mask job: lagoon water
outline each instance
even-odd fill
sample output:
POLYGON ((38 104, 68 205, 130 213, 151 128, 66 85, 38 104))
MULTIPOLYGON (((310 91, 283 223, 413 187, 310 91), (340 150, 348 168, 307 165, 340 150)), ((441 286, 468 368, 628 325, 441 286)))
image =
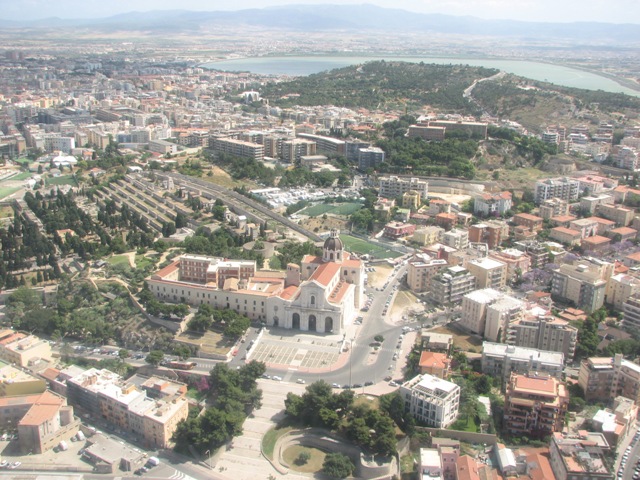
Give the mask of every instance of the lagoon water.
POLYGON ((531 61, 452 57, 378 56, 319 56, 301 56, 257 57, 237 59, 213 62, 201 65, 205 68, 227 71, 247 71, 259 74, 269 74, 303 76, 319 72, 375 60, 418 62, 441 64, 463 64, 497 69, 520 76, 540 81, 546 81, 563 86, 611 92, 621 92, 635 96, 640 96, 640 92, 620 85, 611 79, 592 73, 564 66, 531 61))

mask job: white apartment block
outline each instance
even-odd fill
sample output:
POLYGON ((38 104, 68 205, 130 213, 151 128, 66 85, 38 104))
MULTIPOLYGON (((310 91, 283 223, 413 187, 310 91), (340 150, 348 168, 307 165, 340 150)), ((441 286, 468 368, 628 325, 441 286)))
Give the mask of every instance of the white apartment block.
POLYGON ((466 266, 470 273, 476 277, 478 288, 485 288, 502 289, 506 286, 508 269, 507 265, 500 261, 487 257, 482 258, 469 261, 466 266))
POLYGON ((436 276, 431 279, 431 285, 430 298, 435 302, 441 305, 452 305, 459 304, 466 294, 476 289, 476 278, 470 274, 468 270, 460 266, 453 266, 439 272, 436 276))
POLYGON ((551 295, 565 301, 571 301, 579 308, 589 312, 595 311, 604 304, 607 283, 613 272, 613 264, 592 258, 581 258, 574 265, 564 264, 553 273, 551 295))
POLYGON ((524 374, 531 372, 535 372, 543 374, 547 374, 561 380, 564 366, 564 354, 560 352, 553 352, 489 342, 483 342, 482 363, 482 372, 495 378, 501 378, 504 382, 508 380, 512 372, 524 374))
POLYGON ((568 322, 552 316, 539 316, 535 317, 523 318, 508 325, 507 332, 506 343, 510 345, 541 350, 559 352, 563 353, 566 359, 570 360, 573 358, 577 341, 577 329, 569 324, 568 322))
POLYGON ((607 283, 605 297, 605 302, 613 306, 618 311, 622 311, 624 303, 631 297, 640 293, 640 279, 623 273, 611 276, 607 283))
POLYGON ((456 384, 429 374, 422 374, 401 385, 399 391, 405 405, 405 410, 409 411, 419 422, 433 428, 445 428, 453 423, 458 415, 460 400, 460 387, 456 384))
POLYGON ((469 236, 467 230, 457 229, 454 228, 448 232, 444 233, 443 236, 442 243, 450 247, 454 248, 458 250, 463 250, 467 248, 469 244, 469 236))
POLYGON ((401 196, 405 193, 414 190, 420 194, 420 200, 427 198, 428 190, 428 182, 421 180, 418 178, 405 178, 394 176, 390 176, 388 177, 381 177, 379 180, 379 196, 386 198, 396 198, 401 196))
POLYGON ((512 322, 519 320, 522 316, 525 303, 515 298, 493 289, 483 289, 468 293, 463 297, 462 306, 462 316, 459 324, 472 332, 483 336, 492 341, 502 341, 506 335, 508 325, 512 322))
POLYGON ((569 202, 577 201, 579 193, 579 182, 569 178, 565 177, 563 178, 540 180, 536 182, 535 193, 535 200, 536 204, 540 205, 546 200, 553 198, 557 198, 569 202))
POLYGON ((474 213, 487 216, 503 215, 512 208, 512 196, 511 192, 505 191, 504 192, 494 193, 484 193, 474 198, 474 213))

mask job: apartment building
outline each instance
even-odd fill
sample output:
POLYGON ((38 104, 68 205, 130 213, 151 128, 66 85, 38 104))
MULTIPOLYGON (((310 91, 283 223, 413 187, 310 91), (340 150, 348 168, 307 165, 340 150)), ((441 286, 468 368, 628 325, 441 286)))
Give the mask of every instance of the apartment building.
POLYGON ((299 164, 301 160, 301 157, 305 156, 316 155, 316 143, 310 140, 300 139, 291 139, 293 140, 283 141, 281 147, 281 157, 284 162, 295 164, 299 164))
POLYGON ((418 191, 411 190, 406 192, 402 195, 402 208, 409 209, 413 211, 417 211, 420 207, 421 203, 421 195, 418 191))
POLYGON ((565 178, 547 179, 536 181, 535 192, 535 203, 538 205, 542 204, 544 201, 553 198, 558 198, 567 202, 573 202, 577 200, 579 195, 579 182, 570 178, 564 177, 565 178))
POLYGON ((75 377, 67 380, 68 399, 70 403, 84 412, 97 417, 141 439, 143 444, 151 448, 168 448, 171 443, 171 438, 179 422, 188 417, 188 403, 183 393, 162 399, 149 397, 146 392, 132 383, 124 381, 119 375, 109 371, 92 368, 75 377))
POLYGON ((149 151, 157 153, 164 155, 169 154, 173 155, 178 153, 178 145, 174 143, 159 139, 149 140, 149 151))
POLYGON ((316 151, 319 153, 331 155, 346 155, 346 142, 337 138, 329 137, 306 133, 296 132, 296 137, 316 142, 316 151))
POLYGON ((45 392, 47 386, 45 381, 30 374, 22 370, 9 365, 0 367, 0 397, 8 397, 38 394, 45 392))
POLYGON ((420 194, 421 201, 427 198, 428 192, 428 182, 412 177, 411 178, 405 177, 390 176, 388 177, 381 177, 379 180, 379 196, 387 198, 396 198, 400 197, 405 193, 409 191, 414 190, 420 194))
POLYGON ((543 225, 543 218, 538 216, 526 213, 520 213, 513 216, 513 221, 516 225, 525 227, 534 232, 542 231, 543 225))
POLYGON ((477 243, 486 243, 489 249, 493 249, 501 245, 509 236, 509 227, 507 223, 498 221, 487 221, 487 222, 471 225, 468 229, 468 237, 470 242, 477 243))
POLYGON ((556 240, 562 244, 572 246, 579 245, 582 239, 582 235, 580 231, 572 229, 565 227, 555 227, 550 230, 549 238, 556 240))
POLYGON ((636 294, 628 298, 623 304, 622 310, 624 313, 622 324, 625 328, 630 329, 640 329, 640 294, 636 294))
POLYGON ((624 310, 624 305, 629 299, 629 298, 640 294, 640 280, 636 277, 622 273, 610 277, 607 284, 605 292, 605 303, 612 305, 618 312, 624 310))
POLYGON ((522 240, 524 241, 515 242, 515 247, 519 250, 524 251, 530 260, 530 268, 543 268, 549 261, 549 250, 547 246, 536 240, 522 240))
POLYGON ((507 281, 507 265, 500 261, 486 257, 480 259, 472 260, 467 263, 467 268, 472 275, 476 277, 478 288, 482 289, 486 288, 499 289, 504 289, 507 281))
POLYGON ((636 405, 640 405, 640 365, 623 358, 622 354, 617 354, 613 357, 592 357, 582 361, 579 373, 579 384, 584 391, 586 400, 607 402, 612 401, 620 395, 633 401, 636 405))
POLYGON ((33 335, 29 335, 11 330, 0 331, 0 358, 8 363, 22 367, 26 367, 34 364, 42 360, 51 361, 52 355, 50 344, 48 342, 33 335))
POLYGON ((426 246, 441 242, 445 233, 444 229, 436 226, 428 226, 422 228, 416 229, 412 237, 411 241, 418 244, 422 246, 426 246))
POLYGON ((524 374, 512 373, 506 390, 504 412, 505 425, 510 434, 514 435, 541 438, 551 433, 561 431, 564 425, 564 419, 569 403, 569 396, 564 384, 552 376, 532 373, 524 374))
POLYGON ((476 277, 471 274, 468 270, 460 266, 452 266, 441 271, 431 279, 431 285, 430 298, 436 303, 442 305, 455 305, 460 303, 466 294, 476 289, 476 277))
POLYGON ((448 264, 446 260, 434 258, 425 253, 420 254, 416 254, 407 262, 407 283, 412 292, 417 293, 429 292, 431 288, 431 282, 434 276, 443 269, 447 268, 448 264))
POLYGON ((405 410, 415 417, 418 421, 430 427, 439 428, 445 428, 453 423, 458 415, 460 400, 460 387, 454 383, 428 374, 417 376, 401 385, 399 391, 405 406, 405 410))
POLYGON ((539 216, 544 220, 548 220, 553 217, 560 216, 564 216, 569 214, 569 205, 567 201, 557 198, 550 198, 545 200, 540 204, 539 209, 539 216))
POLYGON ((569 228, 576 231, 579 231, 582 239, 592 236, 597 235, 598 231, 598 222, 591 218, 575 219, 569 223, 569 228))
POLYGON ((564 435, 557 431, 552 436, 549 448, 550 452, 550 464, 556 480, 576 480, 580 479, 597 480, 613 480, 614 476, 607 467, 608 460, 605 460, 605 453, 611 449, 603 434, 592 432, 581 432, 577 435, 564 435))
POLYGON ((474 214, 485 216, 502 216, 513 207, 511 192, 505 191, 504 192, 492 193, 484 193, 474 198, 474 214))
POLYGON ((510 281, 516 280, 520 276, 528 272, 531 266, 531 258, 523 251, 513 248, 509 248, 498 251, 494 250, 489 252, 489 258, 494 259, 507 265, 507 280, 510 281))
POLYGON ((612 357, 591 357, 581 361, 578 380, 578 383, 584 392, 586 401, 599 401, 608 402, 611 398, 615 374, 615 366, 612 357))
POLYGON ((443 141, 445 138, 445 127, 438 126, 418 125, 410 125, 408 129, 407 136, 409 138, 420 138, 427 141, 443 141))
POLYGON ((388 238, 397 239, 411 235, 416 231, 416 225, 407 223, 397 222, 390 222, 384 226, 383 235, 388 238))
POLYGON ((540 316, 536 317, 525 317, 510 323, 507 328, 506 343, 514 346, 548 351, 561 352, 568 361, 572 360, 574 355, 577 341, 577 329, 569 324, 568 322, 552 316, 540 316))
POLYGON ((462 304, 462 315, 460 324, 471 331, 479 334, 491 341, 503 341, 506 335, 509 324, 518 320, 522 317, 524 309, 524 302, 493 289, 485 289, 471 292, 464 296, 462 304))
MULTIPOLYGON (((580 199, 580 209, 585 212, 591 215, 596 213, 600 206, 605 205, 614 205, 614 197, 611 195, 603 194, 598 195, 586 196, 580 199)), ((564 215, 568 215, 568 212, 564 214, 564 215)))
POLYGON ((463 250, 467 248, 469 244, 469 234, 468 230, 464 229, 458 229, 454 228, 448 232, 444 233, 442 237, 442 243, 450 247, 454 248, 458 250, 463 250))
POLYGON ((592 258, 581 258, 574 265, 564 264, 553 272, 551 294, 559 300, 573 302, 577 308, 590 312, 597 310, 604 304, 607 282, 613 272, 613 264, 592 258))
POLYGON ((564 361, 564 355, 559 352, 553 352, 489 342, 483 342, 482 363, 482 372, 507 382, 512 372, 523 374, 531 372, 536 372, 549 375, 556 378, 561 378, 563 373, 564 361))
POLYGON ((385 161, 385 152, 381 148, 375 147, 370 147, 366 148, 362 148, 358 149, 357 162, 358 160, 358 170, 365 171, 369 169, 375 169, 377 166, 385 161))
POLYGON ((433 121, 429 121, 428 125, 431 127, 444 127, 446 132, 457 132, 466 133, 476 138, 486 139, 487 137, 488 124, 484 122, 456 121, 450 120, 435 120, 433 121))
POLYGON ((239 157, 250 158, 260 161, 264 159, 264 146, 259 144, 231 138, 214 138, 210 144, 212 143, 212 148, 214 152, 221 153, 239 157))
POLYGON ((629 226, 633 220, 635 213, 633 209, 609 204, 603 204, 598 206, 596 210, 598 215, 599 216, 615 222, 616 226, 621 227, 629 226))

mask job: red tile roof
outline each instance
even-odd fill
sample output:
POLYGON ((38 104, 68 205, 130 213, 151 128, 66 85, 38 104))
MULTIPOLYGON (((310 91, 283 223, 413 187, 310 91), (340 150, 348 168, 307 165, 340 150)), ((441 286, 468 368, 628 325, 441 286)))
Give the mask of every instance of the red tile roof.
POLYGON ((311 281, 315 281, 324 286, 327 286, 335 277, 340 271, 340 264, 332 262, 328 262, 321 265, 316 269, 309 279, 311 281))

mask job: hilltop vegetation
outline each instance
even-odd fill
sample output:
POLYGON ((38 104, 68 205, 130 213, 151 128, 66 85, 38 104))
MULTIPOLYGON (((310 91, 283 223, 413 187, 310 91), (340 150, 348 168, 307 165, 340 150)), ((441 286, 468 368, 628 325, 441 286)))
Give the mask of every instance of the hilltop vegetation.
POLYGON ((539 132, 547 125, 562 124, 569 126, 573 124, 589 122, 592 116, 597 116, 596 121, 614 121, 623 115, 629 118, 637 117, 637 112, 640 107, 640 98, 624 94, 564 87, 542 82, 536 82, 511 75, 507 75, 498 80, 478 83, 473 92, 473 97, 483 109, 492 115, 517 121, 530 131, 539 132))
POLYGON ((398 108, 418 108, 428 105, 444 110, 473 113, 475 107, 463 97, 463 91, 477 79, 488 77, 497 73, 495 69, 457 65, 442 65, 400 62, 387 62, 383 60, 369 62, 362 65, 351 66, 296 79, 292 81, 266 85, 260 93, 273 104, 285 107, 296 105, 312 106, 317 105, 333 105, 351 108, 385 109, 398 108))

